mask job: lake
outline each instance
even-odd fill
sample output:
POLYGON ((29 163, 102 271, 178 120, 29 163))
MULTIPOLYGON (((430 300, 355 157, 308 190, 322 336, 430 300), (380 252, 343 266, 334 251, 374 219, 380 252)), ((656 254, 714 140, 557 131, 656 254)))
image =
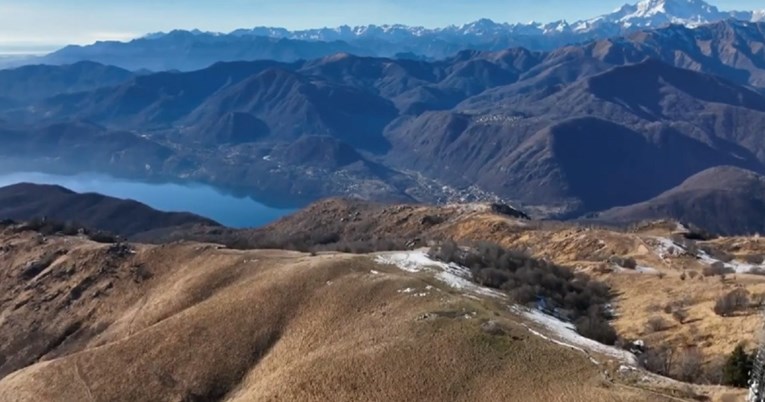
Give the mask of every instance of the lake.
POLYGON ((282 209, 269 207, 251 198, 232 196, 210 186, 199 184, 150 183, 115 178, 100 174, 57 175, 42 173, 20 173, 0 174, 0 187, 23 182, 60 185, 76 192, 94 192, 113 197, 136 200, 161 211, 184 212, 191 212, 214 220, 224 225, 235 228, 258 227, 272 222, 283 216, 293 213, 294 209, 282 209))

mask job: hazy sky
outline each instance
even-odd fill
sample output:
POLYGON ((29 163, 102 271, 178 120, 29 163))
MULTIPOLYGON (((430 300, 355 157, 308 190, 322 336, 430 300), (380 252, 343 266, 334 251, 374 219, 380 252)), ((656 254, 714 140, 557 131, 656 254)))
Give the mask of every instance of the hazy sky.
MULTIPOLYGON (((592 17, 609 12, 623 4, 626 0, 319 0, 49 0, 0 0, 0 54, 50 50, 68 43, 85 44, 100 40, 126 40, 150 32, 197 28, 204 30, 227 32, 237 28, 259 26, 282 26, 293 29, 329 26, 394 23, 432 27, 464 23, 485 17, 501 22, 550 21, 560 19, 574 20, 592 17)), ((764 0, 716 0, 710 2, 723 9, 756 9, 765 8, 764 0)))

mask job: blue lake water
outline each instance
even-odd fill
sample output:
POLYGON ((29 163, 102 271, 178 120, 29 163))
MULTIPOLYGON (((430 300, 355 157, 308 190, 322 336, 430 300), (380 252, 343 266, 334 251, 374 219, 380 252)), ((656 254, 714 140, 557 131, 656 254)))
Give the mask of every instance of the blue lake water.
POLYGON ((235 228, 256 227, 267 224, 295 211, 269 207, 251 198, 243 198, 230 195, 206 185, 194 184, 150 183, 121 179, 99 174, 57 175, 41 173, 12 173, 10 174, 0 174, 0 187, 23 182, 60 185, 76 192, 93 192, 119 198, 136 200, 159 210, 178 212, 191 212, 214 220, 224 225, 235 228))

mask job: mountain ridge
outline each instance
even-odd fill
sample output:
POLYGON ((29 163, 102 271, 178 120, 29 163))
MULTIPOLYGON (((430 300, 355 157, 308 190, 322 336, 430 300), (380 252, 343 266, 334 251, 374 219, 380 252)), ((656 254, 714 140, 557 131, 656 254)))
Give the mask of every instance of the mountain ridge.
MULTIPOLYGON (((218 61, 269 59, 286 62, 323 57, 340 52, 353 53, 361 56, 396 57, 410 55, 432 59, 447 58, 464 49, 487 50, 495 51, 513 47, 525 47, 533 50, 548 51, 562 46, 635 33, 641 30, 661 28, 669 24, 679 24, 691 27, 732 19, 754 22, 765 20, 765 11, 724 12, 701 0, 643 0, 635 5, 626 5, 612 13, 589 19, 570 23, 562 20, 548 23, 511 24, 482 19, 471 23, 432 29, 394 25, 327 28, 291 32, 282 28, 258 27, 251 29, 240 29, 227 33, 176 30, 165 33, 155 33, 127 42, 102 42, 81 46, 68 46, 34 60, 49 64, 65 64, 83 60, 92 60, 133 70, 192 70, 206 67, 218 61)), ((29 59, 19 63, 28 64, 29 59)))
POLYGON ((765 24, 727 20, 694 28, 675 26, 538 53, 520 48, 495 52, 466 50, 440 61, 365 57, 345 53, 292 63, 269 61, 218 63, 204 70, 139 75, 119 85, 27 103, 2 115, 3 163, 50 169, 105 169, 117 177, 191 180, 266 199, 269 204, 297 207, 320 198, 351 195, 366 199, 409 202, 504 201, 528 210, 532 216, 568 218, 647 200, 677 186, 693 174, 722 164, 765 173, 765 141, 759 133, 765 122, 765 24), (105 158, 89 162, 79 156, 84 150, 105 158), (587 156, 585 163, 577 163, 577 152, 587 156), (20 165, 17 155, 33 158, 20 165), (631 180, 614 179, 615 171, 631 180), (616 168, 603 168, 607 160, 616 168))
POLYGON ((55 222, 67 222, 84 225, 86 229, 104 231, 128 238, 148 231, 176 229, 181 226, 198 224, 210 227, 220 227, 218 223, 210 219, 184 212, 164 212, 153 209, 144 204, 131 200, 125 200, 94 193, 77 193, 61 186, 25 183, 0 187, 0 219, 10 219, 22 221, 28 221, 36 219, 45 219, 55 222))

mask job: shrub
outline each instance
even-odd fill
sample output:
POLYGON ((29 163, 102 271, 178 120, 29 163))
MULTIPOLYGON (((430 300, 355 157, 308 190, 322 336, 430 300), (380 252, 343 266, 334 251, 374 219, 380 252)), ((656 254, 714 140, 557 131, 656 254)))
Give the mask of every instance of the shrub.
POLYGON ((111 244, 119 242, 119 237, 110 233, 101 231, 96 231, 98 232, 89 233, 88 238, 93 241, 99 243, 111 244))
POLYGON ((672 312, 672 316, 680 325, 684 324, 687 319, 688 319, 689 315, 688 311, 685 309, 678 309, 672 312))
POLYGON ((508 291, 517 303, 525 305, 535 304, 539 308, 552 312, 558 317, 567 319, 574 322, 581 334, 610 343, 615 342, 615 334, 607 329, 611 311, 607 306, 612 297, 610 288, 605 284, 592 280, 587 275, 575 274, 570 270, 543 260, 533 259, 525 250, 509 250, 488 242, 480 242, 469 247, 459 247, 454 242, 448 241, 430 249, 429 254, 432 258, 470 268, 473 276, 473 280, 483 285, 508 291))
POLYGON ((688 223, 689 232, 685 233, 684 237, 689 240, 696 240, 705 241, 712 240, 718 237, 717 235, 711 232, 688 223))
POLYGON ((750 274, 755 275, 761 276, 765 276, 765 269, 760 267, 753 267, 749 272, 750 274))
POLYGON ((744 388, 748 386, 749 376, 754 361, 753 357, 747 354, 744 349, 743 345, 739 344, 729 356, 726 360, 722 370, 722 384, 737 387, 744 388))
POLYGON ((704 357, 701 351, 696 348, 689 348, 681 353, 676 360, 674 378, 686 382, 697 382, 702 378, 703 372, 704 357))
POLYGON ((484 286, 495 288, 501 288, 503 284, 509 281, 511 278, 510 274, 506 271, 504 271, 494 268, 484 268, 486 269, 481 269, 475 277, 476 282, 484 286))
POLYGON ((442 216, 436 215, 427 215, 421 219, 421 225, 426 226, 433 226, 438 225, 446 221, 446 218, 442 216))
POLYGON ((635 270, 637 267, 637 263, 635 259, 630 257, 624 259, 623 262, 622 266, 625 268, 635 270))
POLYGON ((609 262, 616 265, 624 268, 633 270, 637 268, 637 263, 635 259, 630 257, 623 257, 613 256, 609 258, 609 262))
POLYGON ((727 263, 733 260, 733 256, 723 251, 711 246, 705 245, 700 248, 714 259, 727 263))
POLYGON ((665 346, 654 348, 648 348, 639 358, 641 365, 648 371, 661 375, 667 376, 670 374, 672 366, 672 353, 670 349, 665 346))
POLYGON ((706 267, 705 266, 702 272, 704 276, 708 277, 717 275, 722 276, 730 273, 734 273, 734 270, 725 266, 723 262, 718 261, 706 267))
POLYGON ((714 312, 718 315, 725 317, 730 315, 738 311, 747 309, 750 303, 748 291, 742 288, 737 288, 719 298, 716 302, 714 308, 714 312))
POLYGON ((614 345, 618 339, 618 335, 608 321, 595 314, 587 317, 582 317, 575 322, 575 326, 577 330, 581 335, 607 345, 614 345))
POLYGON ((765 256, 762 254, 756 254, 752 255, 747 255, 743 257, 744 261, 750 264, 755 265, 759 265, 763 264, 764 261, 765 263, 765 256))
POLYGON ((646 330, 649 332, 660 332, 666 330, 671 326, 667 320, 660 316, 654 316, 649 318, 646 324, 646 330))
POLYGON ((751 296, 751 305, 755 307, 762 307, 765 302, 765 293, 756 293, 751 296))

